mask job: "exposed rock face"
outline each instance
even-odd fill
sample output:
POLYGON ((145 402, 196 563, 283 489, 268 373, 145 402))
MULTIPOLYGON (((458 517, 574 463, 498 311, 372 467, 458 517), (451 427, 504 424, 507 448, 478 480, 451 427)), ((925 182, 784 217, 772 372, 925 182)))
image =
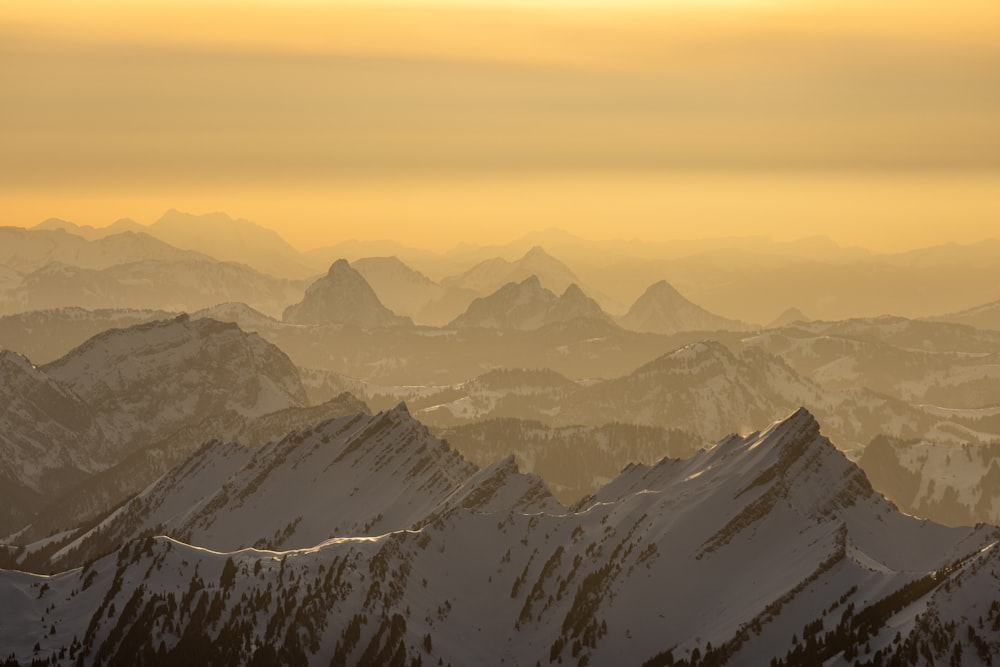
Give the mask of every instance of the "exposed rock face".
POLYGON ((345 260, 341 259, 332 264, 326 276, 319 279, 308 288, 302 301, 286 308, 283 314, 283 320, 288 323, 311 325, 350 324, 363 328, 378 328, 411 325, 411 321, 392 312, 382 304, 364 277, 345 260))

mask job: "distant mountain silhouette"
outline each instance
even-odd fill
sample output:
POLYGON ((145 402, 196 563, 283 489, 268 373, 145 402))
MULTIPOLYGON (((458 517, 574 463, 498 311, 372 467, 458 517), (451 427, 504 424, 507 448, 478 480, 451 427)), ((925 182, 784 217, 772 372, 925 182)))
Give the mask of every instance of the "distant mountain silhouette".
POLYGON ((792 324, 796 322, 807 322, 811 319, 804 314, 801 310, 795 307, 791 307, 781 313, 775 320, 768 324, 765 328, 778 328, 792 324))
POLYGON ((394 240, 384 239, 380 240, 348 240, 302 252, 302 257, 313 267, 326 267, 338 259, 346 259, 350 262, 369 257, 396 257, 401 258, 409 263, 412 259, 419 258, 437 260, 437 255, 426 250, 406 246, 394 240))
POLYGON ((930 319, 938 321, 949 322, 967 325, 982 329, 1000 330, 1000 300, 998 300, 954 313, 939 316, 930 319))
POLYGON ((745 323, 713 314, 688 300, 683 296, 666 281, 660 281, 650 286, 636 301, 620 321, 625 328, 642 332, 668 334, 684 331, 741 330, 748 328, 745 323))
POLYGON ((560 297, 542 286, 538 277, 533 275, 520 282, 509 283, 487 297, 482 297, 472 302, 466 311, 449 325, 458 328, 477 327, 528 330, 536 329, 552 323, 569 321, 580 318, 604 320, 610 323, 610 318, 603 312, 598 304, 588 297, 574 284, 569 285, 560 297))
POLYGON ((541 286, 556 293, 561 293, 572 284, 580 282, 579 278, 564 264, 550 255, 541 246, 535 246, 519 259, 511 262, 498 256, 480 263, 460 275, 444 279, 440 282, 446 287, 452 286, 466 288, 482 294, 490 294, 508 283, 521 282, 533 275, 537 277, 541 286))
POLYGON ((179 249, 148 234, 128 231, 102 237, 92 241, 60 229, 42 229, 30 230, 14 227, 0 227, 0 263, 25 275, 54 262, 87 269, 104 269, 118 265, 147 260, 177 260, 210 259, 200 253, 179 249))
POLYGON ((302 301, 287 308, 283 314, 283 320, 290 323, 315 325, 350 324, 363 328, 376 328, 411 325, 411 321, 407 318, 397 315, 383 305, 362 275, 341 258, 332 264, 327 274, 309 286, 302 301))
POLYGON ((198 251, 220 260, 246 264, 258 270, 278 277, 303 278, 314 276, 317 272, 276 232, 244 219, 235 219, 221 212, 198 215, 186 213, 171 209, 147 228, 147 232, 176 247, 198 251))
POLYGON ((128 218, 123 218, 105 227, 94 227, 90 225, 79 225, 75 223, 57 218, 49 218, 31 229, 36 230, 61 230, 92 241, 123 232, 147 232, 146 227, 128 218))
POLYGON ((396 257, 368 257, 352 261, 350 265, 362 275, 375 292, 381 302, 394 312, 411 317, 416 321, 418 313, 430 303, 442 298, 446 290, 423 274, 415 270, 396 257))

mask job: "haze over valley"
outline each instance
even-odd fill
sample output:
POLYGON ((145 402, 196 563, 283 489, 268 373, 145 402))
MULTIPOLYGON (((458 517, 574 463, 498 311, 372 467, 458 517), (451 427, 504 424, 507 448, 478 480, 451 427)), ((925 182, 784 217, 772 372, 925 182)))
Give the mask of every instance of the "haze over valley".
POLYGON ((271 230, 221 214, 193 215, 172 210, 148 227, 123 220, 99 230, 52 219, 30 228, 3 227, 2 411, 3 547, 0 593, 11 613, 0 638, 14 661, 171 663, 205 652, 220 663, 443 661, 458 665, 504 658, 518 664, 568 659, 606 664, 623 651, 653 665, 832 660, 837 664, 888 656, 992 655, 996 643, 995 546, 1000 535, 1000 323, 988 319, 1000 299, 1000 244, 990 241, 885 255, 815 240, 786 244, 756 238, 661 246, 661 260, 551 230, 497 247, 464 245, 443 255, 402 248, 393 256, 357 256, 358 243, 299 253, 271 230), (848 298, 850 285, 867 271, 913 282, 961 284, 962 298, 889 298, 848 298), (738 294, 708 307, 670 282, 694 282, 738 294), (799 276, 781 291, 751 288, 788 274, 799 276), (839 276, 819 287, 808 276, 839 276))

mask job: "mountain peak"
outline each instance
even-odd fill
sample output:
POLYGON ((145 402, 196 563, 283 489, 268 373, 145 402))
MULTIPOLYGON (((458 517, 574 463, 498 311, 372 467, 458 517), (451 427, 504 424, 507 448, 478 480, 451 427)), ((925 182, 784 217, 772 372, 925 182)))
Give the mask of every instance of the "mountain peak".
POLYGON ((779 447, 794 441, 814 438, 820 435, 820 425, 810 411, 804 407, 800 407, 786 417, 775 422, 761 433, 761 439, 758 443, 751 445, 751 449, 766 440, 779 447))
POLYGON ((558 299, 552 292, 542 286, 538 276, 533 274, 519 282, 509 282, 490 295, 475 299, 463 314, 453 320, 450 326, 459 327, 477 327, 524 330, 536 329, 546 324, 548 314, 558 299))
POLYGON ((9 366, 15 367, 23 371, 29 372, 35 370, 35 368, 28 358, 16 352, 5 349, 0 349, 0 369, 9 366))
POLYGON ((343 273, 348 270, 354 270, 346 259, 341 258, 333 262, 330 267, 327 274, 328 276, 332 276, 343 273))
POLYGON ((158 320, 120 329, 109 329, 89 339, 63 357, 42 368, 49 376, 67 386, 88 404, 106 407, 122 401, 129 408, 109 411, 110 426, 121 441, 128 444, 150 426, 147 410, 157 415, 157 427, 174 430, 194 420, 232 410, 245 415, 257 415, 306 403, 306 396, 295 367, 283 352, 257 335, 242 331, 237 325, 206 318, 194 320, 183 314, 171 320, 158 320), (184 409, 165 409, 160 413, 152 408, 184 404, 184 409))
POLYGON ((519 287, 535 289, 542 289, 540 280, 536 274, 532 274, 519 283, 517 283, 519 287))
POLYGON ((541 245, 535 245, 528 250, 522 258, 522 260, 543 259, 554 259, 541 245))
POLYGON ((797 307, 790 307, 784 311, 773 321, 765 328, 780 328, 798 322, 809 322, 810 318, 806 315, 797 307))
POLYGON ((670 283, 664 279, 651 284, 647 289, 645 293, 648 294, 654 294, 664 296, 675 296, 683 298, 679 291, 670 283))
POLYGON ((742 330, 747 326, 741 322, 714 314, 695 304, 686 298, 664 279, 649 286, 635 302, 621 320, 622 325, 635 331, 666 334, 688 331, 742 330))
POLYGON ((384 306, 363 276, 344 259, 339 259, 331 265, 327 274, 318 279, 308 287, 301 301, 286 308, 283 314, 283 320, 290 323, 313 325, 352 324, 364 328, 379 328, 411 324, 409 318, 401 317, 384 306))

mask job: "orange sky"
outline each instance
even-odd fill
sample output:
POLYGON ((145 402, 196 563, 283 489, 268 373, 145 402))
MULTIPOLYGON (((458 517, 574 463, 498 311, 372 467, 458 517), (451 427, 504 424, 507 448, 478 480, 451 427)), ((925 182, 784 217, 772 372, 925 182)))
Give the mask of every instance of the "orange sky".
POLYGON ((389 237, 439 249, 460 241, 502 241, 532 229, 556 226, 593 238, 628 236, 656 239, 762 233, 783 239, 824 233, 844 243, 886 249, 995 236, 1000 206, 1000 4, 993 0, 837 2, 738 0, 651 2, 323 2, 7 3, 0 16, 0 223, 28 226, 52 215, 99 226, 124 215, 149 223, 170 206, 197 212, 223 210, 273 227, 302 248, 349 238, 389 237))

